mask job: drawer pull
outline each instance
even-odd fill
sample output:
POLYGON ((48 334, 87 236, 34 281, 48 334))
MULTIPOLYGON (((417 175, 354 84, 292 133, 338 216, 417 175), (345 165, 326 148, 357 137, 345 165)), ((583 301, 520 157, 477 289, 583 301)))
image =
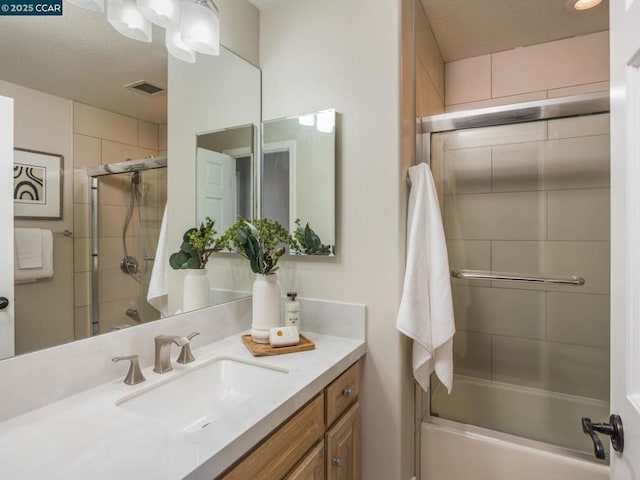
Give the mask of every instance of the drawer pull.
POLYGON ((343 464, 343 460, 339 457, 335 457, 337 458, 333 458, 331 461, 332 464, 337 467, 341 467, 343 464))
POLYGON ((347 397, 351 397, 353 394, 353 390, 350 388, 344 388, 341 393, 342 393, 343 396, 347 397))

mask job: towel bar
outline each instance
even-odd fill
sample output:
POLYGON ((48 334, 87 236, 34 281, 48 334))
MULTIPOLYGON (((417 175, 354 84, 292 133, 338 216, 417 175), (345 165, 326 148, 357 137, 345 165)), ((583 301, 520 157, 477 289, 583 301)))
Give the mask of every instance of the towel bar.
POLYGON ((452 270, 451 276, 458 279, 481 280, 492 280, 507 281, 527 283, 565 285, 582 286, 585 282, 584 278, 574 275, 567 277, 552 277, 529 274, 497 272, 474 270, 452 270))

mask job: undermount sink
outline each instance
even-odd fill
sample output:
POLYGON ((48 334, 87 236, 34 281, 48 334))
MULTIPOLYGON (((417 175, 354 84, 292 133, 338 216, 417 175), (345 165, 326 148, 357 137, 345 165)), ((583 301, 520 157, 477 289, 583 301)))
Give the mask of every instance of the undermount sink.
POLYGON ((122 398, 116 402, 118 406, 168 426, 187 431, 191 431, 206 427, 212 421, 225 415, 251 399, 262 395, 266 386, 283 381, 289 373, 286 369, 228 357, 219 357, 208 362, 174 376, 166 381, 122 398))

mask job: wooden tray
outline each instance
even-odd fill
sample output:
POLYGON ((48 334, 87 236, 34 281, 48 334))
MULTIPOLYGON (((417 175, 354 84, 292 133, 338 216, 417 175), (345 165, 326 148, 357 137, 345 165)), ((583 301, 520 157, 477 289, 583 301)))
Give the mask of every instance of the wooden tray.
POLYGON ((248 335, 242 335, 242 340, 245 345, 253 356, 269 356, 303 351, 315 349, 315 344, 303 335, 299 334, 300 340, 298 345, 279 347, 273 347, 269 344, 263 344, 257 343, 252 340, 251 335, 247 334, 248 335))

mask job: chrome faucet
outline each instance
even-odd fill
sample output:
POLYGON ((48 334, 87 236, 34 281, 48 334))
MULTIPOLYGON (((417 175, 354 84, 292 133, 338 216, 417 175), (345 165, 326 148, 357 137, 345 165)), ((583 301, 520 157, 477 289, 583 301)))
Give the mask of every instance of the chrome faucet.
POLYGON ((155 337, 155 365, 153 371, 157 373, 165 373, 172 370, 170 355, 171 347, 172 343, 178 346, 182 347, 188 344, 189 340, 185 337, 177 336, 159 335, 155 337))

